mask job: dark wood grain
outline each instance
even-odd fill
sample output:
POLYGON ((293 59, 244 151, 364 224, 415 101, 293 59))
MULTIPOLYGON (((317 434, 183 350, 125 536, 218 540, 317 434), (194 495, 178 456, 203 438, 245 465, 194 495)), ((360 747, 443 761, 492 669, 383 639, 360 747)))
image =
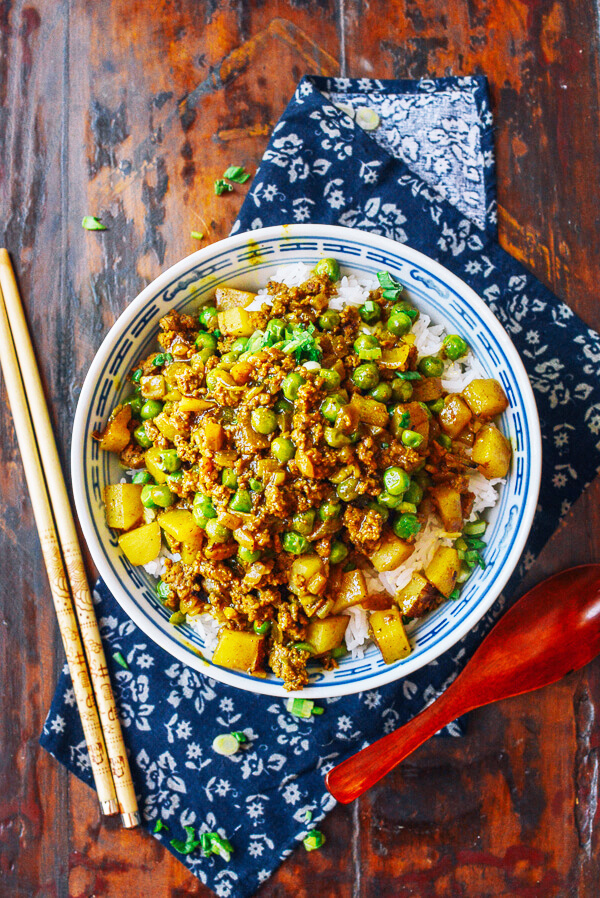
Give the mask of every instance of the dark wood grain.
MULTIPOLYGON (((590 0, 369 0, 311 0, 236 2, 82 0, 0 0, 0 237, 13 253, 65 467, 78 390, 101 337, 130 299, 163 268, 197 248, 189 231, 202 230, 213 240, 227 235, 244 193, 215 198, 211 183, 230 162, 256 167, 271 130, 303 72, 396 78, 483 72, 490 78, 496 125, 501 241, 593 326, 600 327, 597 186, 600 181, 598 7, 590 0), (101 214, 111 230, 100 235, 81 231, 83 214, 101 214)), ((579 896, 596 898, 600 876, 598 791, 600 666, 597 662, 551 687, 474 713, 464 741, 428 743, 356 805, 334 811, 326 825, 328 843, 320 853, 297 852, 261 890, 261 896, 378 896, 579 896)), ((0 386, 1 516, 0 893, 15 898, 210 895, 150 837, 101 822, 94 796, 37 748, 37 739, 63 659, 4 391, 0 386)), ((563 567, 600 559, 600 485, 595 482, 530 571, 527 586, 563 567)))

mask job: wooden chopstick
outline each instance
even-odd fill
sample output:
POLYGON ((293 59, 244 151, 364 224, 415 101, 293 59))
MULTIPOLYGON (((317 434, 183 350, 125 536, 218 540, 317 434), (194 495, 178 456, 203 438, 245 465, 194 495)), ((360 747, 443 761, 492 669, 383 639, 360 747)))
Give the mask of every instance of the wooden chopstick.
POLYGON ((108 814, 120 811, 124 827, 134 827, 141 822, 129 765, 103 648, 75 526, 37 365, 9 255, 5 249, 0 249, 0 321, 0 355, 16 429, 54 601, 94 774, 103 811, 108 814), (68 585, 71 590, 81 633, 80 639, 68 585), (99 713, 98 729, 93 729, 93 715, 97 721, 96 702, 99 713), (62 549, 67 577, 60 559, 62 549), (89 668, 89 678, 85 662, 86 655, 89 668))

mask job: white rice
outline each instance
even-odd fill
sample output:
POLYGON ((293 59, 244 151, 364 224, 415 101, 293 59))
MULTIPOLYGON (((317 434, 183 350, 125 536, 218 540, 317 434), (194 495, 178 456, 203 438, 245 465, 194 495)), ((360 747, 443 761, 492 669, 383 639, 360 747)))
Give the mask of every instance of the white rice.
MULTIPOLYGON (((367 574, 367 582, 374 592, 383 588, 392 595, 407 585, 415 571, 421 570, 428 565, 438 545, 452 545, 437 517, 432 516, 416 539, 414 552, 406 562, 397 569, 379 574, 367 574)), ((360 276, 350 275, 342 277, 335 296, 330 299, 330 308, 339 309, 346 305, 362 305, 368 297, 369 292, 378 288, 379 282, 375 276, 360 276)), ((486 373, 471 351, 457 362, 447 361, 442 377, 442 387, 449 392, 460 392, 475 378, 485 378, 486 373)), ((346 646, 353 658, 362 658, 370 642, 368 627, 368 612, 360 606, 353 606, 344 613, 350 618, 345 635, 346 646)), ((432 324, 429 316, 422 312, 412 328, 419 357, 438 354, 447 331, 443 324, 432 324)), ((506 481, 500 478, 488 480, 477 471, 469 477, 470 491, 476 495, 469 521, 478 518, 482 512, 494 506, 498 499, 497 487, 506 481)), ((187 619, 191 626, 198 632, 208 651, 213 651, 216 646, 221 625, 208 612, 187 619)), ((295 263, 279 267, 271 280, 290 287, 302 285, 310 276, 313 269, 304 263, 295 263)), ((169 557, 176 561, 180 558, 163 548, 159 557, 144 567, 150 575, 160 578, 164 572, 164 558, 169 557)), ((246 308, 250 311, 258 311, 266 304, 271 306, 272 300, 265 287, 259 290, 257 299, 246 308)), ((305 367, 319 367, 317 363, 308 362, 305 367)), ((366 326, 362 329, 367 333, 371 330, 366 326)))

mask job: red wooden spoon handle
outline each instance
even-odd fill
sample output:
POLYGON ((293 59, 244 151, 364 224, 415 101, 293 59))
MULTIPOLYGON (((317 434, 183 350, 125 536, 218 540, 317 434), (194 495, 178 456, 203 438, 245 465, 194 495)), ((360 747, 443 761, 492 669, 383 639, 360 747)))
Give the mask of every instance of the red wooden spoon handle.
POLYGON ((406 724, 362 750, 359 754, 361 763, 357 765, 357 755, 352 756, 335 767, 327 774, 325 781, 328 789, 335 799, 343 803, 349 803, 375 784, 405 758, 446 725, 458 717, 463 712, 454 699, 454 692, 451 685, 438 699, 406 724))

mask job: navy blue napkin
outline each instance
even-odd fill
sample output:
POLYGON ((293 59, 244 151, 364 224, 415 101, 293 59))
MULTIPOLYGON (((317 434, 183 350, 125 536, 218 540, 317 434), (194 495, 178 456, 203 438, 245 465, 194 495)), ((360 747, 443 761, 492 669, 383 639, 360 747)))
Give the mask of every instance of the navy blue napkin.
MULTIPOLYGON (((407 243, 441 262, 472 286, 487 303, 510 334, 528 370, 540 412, 544 449, 544 465, 539 509, 524 555, 503 596, 470 634, 436 662, 391 686, 323 703, 325 713, 307 720, 290 716, 282 701, 234 690, 184 666, 152 643, 125 615, 101 582, 95 599, 145 825, 152 831, 159 820, 166 825, 156 836, 219 896, 250 896, 334 804, 323 785, 324 774, 343 758, 411 718, 450 683, 516 593, 518 581, 600 466, 600 338, 496 243, 492 126, 485 78, 449 78, 416 82, 304 78, 275 130, 233 231, 295 221, 350 225, 407 243), (186 838, 185 825, 199 833, 217 831, 231 841, 235 851, 229 863, 218 857, 204 858, 199 850, 184 856, 168 843, 186 838), (226 759, 211 750, 214 736, 235 730, 244 732, 248 740, 235 755, 226 759)), ((40 743, 78 777, 92 786, 89 762, 68 673, 64 667, 40 743)))

